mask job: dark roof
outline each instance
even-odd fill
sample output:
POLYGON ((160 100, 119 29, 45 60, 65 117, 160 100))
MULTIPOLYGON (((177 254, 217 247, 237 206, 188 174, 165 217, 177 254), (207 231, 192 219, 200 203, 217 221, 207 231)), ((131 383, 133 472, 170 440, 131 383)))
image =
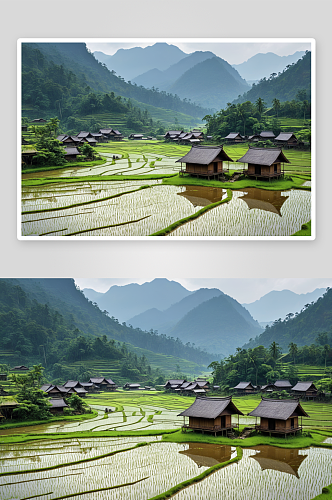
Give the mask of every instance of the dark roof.
POLYGON ((64 387, 69 388, 73 388, 77 386, 78 385, 79 385, 81 384, 77 381, 68 380, 64 385, 64 387))
POLYGON ((248 150, 242 158, 235 161, 239 162, 270 166, 278 160, 282 162, 290 163, 290 161, 286 158, 281 149, 277 148, 264 148, 252 147, 250 145, 248 150))
POLYGON ((168 134, 171 135, 179 135, 183 133, 183 131, 179 131, 179 130, 177 131, 170 131, 166 132, 165 136, 166 135, 168 134))
POLYGON ((48 389, 44 390, 45 392, 49 392, 54 389, 58 390, 59 392, 68 393, 68 392, 70 389, 63 386, 54 385, 50 385, 48 389))
POLYGON ((65 156, 75 155, 79 155, 80 153, 77 149, 76 147, 67 147, 63 148, 65 149, 65 156))
POLYGON ((74 391, 79 394, 85 394, 88 392, 82 387, 74 387, 74 391))
POLYGON ((20 366, 15 366, 15 367, 11 369, 13 370, 28 370, 29 368, 24 365, 18 365, 20 366))
POLYGON ((94 384, 91 382, 89 382, 85 383, 87 382, 83 382, 81 383, 82 387, 92 387, 94 384))
POLYGON ((93 377, 89 379, 89 383, 90 382, 94 384, 98 384, 102 383, 105 379, 104 377, 99 377, 93 378, 93 377))
POLYGON ((93 137, 85 137, 86 141, 88 141, 88 143, 95 143, 97 142, 95 138, 93 137))
POLYGON ((179 385, 184 384, 186 381, 183 379, 179 380, 181 379, 171 379, 167 381, 165 385, 167 384, 176 385, 174 384, 179 385))
POLYGON ((90 134, 91 136, 90 132, 82 131, 81 130, 79 134, 77 134, 78 139, 79 138, 85 138, 89 136, 90 134))
POLYGON ((251 385, 254 388, 252 384, 250 383, 252 382, 240 382, 236 387, 235 385, 234 389, 245 389, 249 386, 251 385))
POLYGON ((52 408, 61 408, 68 407, 68 406, 63 399, 59 398, 60 399, 49 399, 50 404, 51 402, 52 408))
POLYGON ((292 133, 288 133, 282 132, 275 138, 276 142, 277 140, 282 141, 287 141, 293 136, 294 136, 296 140, 296 138, 294 134, 292 133))
POLYGON ((291 388, 292 386, 292 384, 287 380, 277 380, 274 384, 275 387, 278 388, 291 388))
POLYGON ((313 385, 313 389, 316 390, 317 390, 312 381, 308 381, 310 382, 298 382, 292 389, 292 391, 296 391, 303 392, 308 391, 313 385))
POLYGON ((113 379, 104 379, 106 380, 108 384, 112 385, 116 385, 115 384, 112 380, 113 379))
POLYGON ((239 410, 236 407, 232 401, 232 396, 223 398, 203 397, 197 397, 194 403, 187 409, 178 415, 179 416, 197 417, 208 418, 214 419, 220 415, 226 408, 230 406, 229 410, 233 413, 243 415, 243 413, 239 410))
POLYGON ((223 149, 223 146, 192 146, 191 150, 183 157, 175 161, 178 161, 176 162, 193 163, 207 165, 214 161, 217 156, 220 156, 222 160, 233 161, 225 152, 223 149))
POLYGON ((309 416, 303 409, 300 404, 298 400, 290 399, 283 400, 275 399, 269 399, 263 398, 259 404, 252 412, 248 413, 249 416, 278 419, 279 420, 286 420, 292 416, 295 412, 299 415, 308 417, 309 416))
POLYGON ((45 392, 47 392, 45 391, 51 387, 51 384, 45 384, 41 386, 40 389, 41 390, 45 392))
POLYGON ((239 138, 242 138, 241 134, 237 132, 231 132, 233 133, 229 133, 225 138, 226 139, 234 139, 239 136, 241 137, 239 138))
POLYGON ((56 140, 63 142, 62 141, 69 136, 66 135, 66 134, 62 134, 58 136, 57 135, 56 140))
POLYGON ((265 138, 275 138, 275 133, 274 135, 273 131, 263 131, 260 133, 260 137, 265 138))

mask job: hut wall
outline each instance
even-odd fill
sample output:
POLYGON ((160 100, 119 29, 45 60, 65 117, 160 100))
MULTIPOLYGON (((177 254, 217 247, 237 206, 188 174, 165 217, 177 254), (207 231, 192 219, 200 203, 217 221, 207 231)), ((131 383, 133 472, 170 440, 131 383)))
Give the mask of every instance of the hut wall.
POLYGON ((276 164, 277 168, 277 173, 281 173, 281 163, 275 163, 270 166, 261 165, 249 164, 248 165, 248 173, 252 175, 255 175, 255 167, 260 167, 261 171, 261 174, 256 174, 257 175, 266 175, 275 173, 274 168, 276 164))
MULTIPOLYGON (((270 419, 262 417, 260 425, 261 429, 268 431, 269 430, 269 421, 274 420, 275 424, 275 429, 272 430, 279 431, 277 430, 284 431, 289 430, 292 428, 291 421, 292 419, 290 418, 287 420, 270 419)), ((291 417, 295 420, 294 421, 293 427, 298 427, 298 418, 297 416, 295 417, 291 417)))
POLYGON ((220 416, 218 422, 218 418, 216 419, 199 418, 195 417, 189 417, 189 426, 192 427, 200 428, 205 429, 211 428, 215 425, 220 425, 220 416))
POLYGON ((217 173, 222 172, 223 170, 223 162, 221 161, 215 161, 217 162, 213 162, 208 165, 196 164, 190 163, 186 163, 186 172, 190 173, 205 174, 209 174, 207 173, 213 174, 214 172, 214 163, 217 163, 217 173))

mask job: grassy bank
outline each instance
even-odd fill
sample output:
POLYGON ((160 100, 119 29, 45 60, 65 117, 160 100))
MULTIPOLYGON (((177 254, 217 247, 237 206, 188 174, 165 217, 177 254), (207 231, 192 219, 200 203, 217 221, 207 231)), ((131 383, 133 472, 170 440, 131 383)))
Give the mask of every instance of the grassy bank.
POLYGON ((213 180, 207 180, 195 178, 188 176, 183 177, 178 174, 177 175, 163 179, 163 184, 179 186, 184 185, 191 185, 215 187, 234 190, 238 189, 253 188, 275 191, 285 191, 291 189, 301 189, 310 191, 311 190, 310 186, 302 186, 304 179, 298 176, 286 177, 285 179, 281 179, 270 181, 260 181, 246 178, 233 182, 224 182, 213 180))
POLYGON ((22 421, 18 422, 8 423, 0 425, 0 432, 7 429, 23 427, 29 426, 33 426, 52 423, 54 422, 69 421, 77 421, 90 419, 94 418, 98 416, 98 411, 92 410, 93 412, 80 415, 66 416, 56 416, 46 420, 26 421, 22 421))
POLYGON ((22 187, 34 186, 38 186, 50 184, 63 183, 61 184, 77 183, 113 181, 122 181, 145 180, 155 180, 173 177, 173 176, 177 174, 149 174, 145 175, 94 175, 86 176, 64 177, 59 177, 31 179, 22 179, 22 187))
POLYGON ((291 236, 311 236, 311 221, 310 221, 305 224, 303 224, 301 230, 298 231, 291 236))
POLYGON ((169 234, 177 228, 190 221, 194 220, 202 215, 206 212, 222 204, 229 202, 232 198, 232 192, 229 188, 227 191, 227 198, 217 202, 211 204, 204 207, 195 213, 189 216, 179 220, 173 223, 164 229, 154 233, 150 236, 165 236, 169 234))

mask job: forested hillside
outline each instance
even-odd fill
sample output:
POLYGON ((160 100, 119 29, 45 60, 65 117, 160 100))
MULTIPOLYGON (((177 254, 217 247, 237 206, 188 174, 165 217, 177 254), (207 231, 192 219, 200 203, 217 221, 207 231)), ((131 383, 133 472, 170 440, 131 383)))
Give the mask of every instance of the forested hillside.
POLYGON ((306 95, 305 99, 311 102, 311 52, 306 51, 305 55, 296 63, 288 65, 284 71, 278 74, 273 72, 269 78, 264 77, 257 84, 253 84, 251 89, 232 102, 236 104, 248 101, 254 102, 259 98, 263 99, 268 106, 272 106, 273 102, 275 98, 282 102, 294 100, 299 91, 303 91, 306 95))
POLYGON ((300 313, 289 313, 284 320, 280 319, 276 320, 270 328, 268 325, 263 333, 243 346, 244 348, 253 347, 261 345, 267 347, 273 342, 277 342, 280 346, 283 352, 287 352, 290 343, 294 343, 300 346, 309 345, 314 343, 320 333, 327 332, 330 337, 330 341, 332 345, 332 289, 328 288, 324 295, 315 302, 311 302, 310 304, 306 304, 300 313))
POLYGON ((76 287, 73 279, 57 279, 53 278, 45 279, 4 279, 0 280, 1 298, 1 323, 8 333, 1 339, 0 348, 19 352, 21 344, 25 355, 39 353, 39 344, 45 344, 46 340, 50 339, 50 347, 54 355, 53 362, 66 351, 67 345, 59 350, 58 344, 53 343, 54 334, 46 334, 44 329, 50 328, 53 333, 59 326, 59 335, 62 336, 61 329, 63 324, 66 332, 66 336, 75 339, 81 335, 93 338, 105 336, 109 342, 111 339, 121 342, 125 342, 152 352, 175 356, 202 364, 211 362, 211 356, 190 345, 184 345, 177 339, 161 335, 153 331, 148 332, 128 327, 124 324, 120 324, 116 318, 110 318, 106 311, 102 312, 97 305, 88 300, 80 290, 76 287), (37 323, 40 334, 36 344, 32 343, 27 323, 30 317, 26 309, 30 309, 34 303, 37 311, 41 311, 34 319, 37 323), (22 327, 18 336, 15 326, 18 322, 22 327), (9 303, 7 296, 12 297, 9 303), (20 317, 24 323, 19 323, 20 317))
POLYGON ((85 43, 23 43, 22 48, 22 96, 23 104, 32 106, 35 111, 42 110, 52 113, 56 112, 61 120, 67 120, 81 114, 111 111, 127 112, 128 102, 122 98, 132 99, 160 108, 178 111, 197 118, 203 117, 207 110, 188 102, 184 102, 177 96, 154 90, 150 90, 125 82, 123 78, 117 76, 103 64, 97 61, 87 49, 85 43), (103 102, 106 94, 108 95, 107 102, 103 102))

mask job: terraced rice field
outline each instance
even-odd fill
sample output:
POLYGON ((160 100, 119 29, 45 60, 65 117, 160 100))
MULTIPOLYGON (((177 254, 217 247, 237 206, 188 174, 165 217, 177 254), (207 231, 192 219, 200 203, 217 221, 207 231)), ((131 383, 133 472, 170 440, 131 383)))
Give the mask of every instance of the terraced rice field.
MULTIPOLYGON (((106 159, 105 164, 86 167, 69 166, 61 169, 23 174, 23 180, 30 183, 22 186, 22 236, 62 237, 66 236, 89 237, 136 237, 149 236, 163 230, 172 224, 193 215, 203 207, 227 197, 226 189, 198 186, 175 186, 162 184, 162 176, 171 176, 178 173, 181 164, 175 161, 187 152, 189 147, 156 142, 140 143, 131 141, 118 144, 101 145, 98 149, 106 159)), ((217 206, 190 222, 184 223, 169 235, 174 237, 203 236, 289 236, 300 230, 302 225, 311 219, 311 192, 303 190, 293 190, 282 192, 275 192, 252 188, 232 192, 234 198, 221 206, 217 206)), ((303 172, 310 169, 310 156, 306 153, 290 151, 303 167, 303 172)), ((235 160, 245 153, 247 146, 230 146, 224 148, 235 160)), ((242 168, 240 163, 231 163, 228 168, 242 168)), ((304 176, 303 183, 309 182, 304 176)))

